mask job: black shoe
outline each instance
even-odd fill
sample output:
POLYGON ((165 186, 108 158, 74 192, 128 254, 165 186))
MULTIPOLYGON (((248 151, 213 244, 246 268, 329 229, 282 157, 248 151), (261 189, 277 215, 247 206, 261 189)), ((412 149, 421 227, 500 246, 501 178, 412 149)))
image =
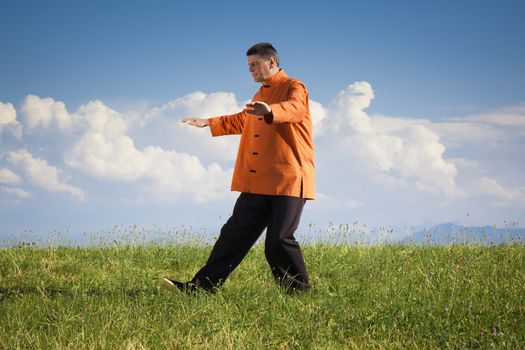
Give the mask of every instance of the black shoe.
POLYGON ((181 282, 164 277, 161 281, 161 284, 168 289, 172 291, 182 292, 183 293, 187 294, 195 292, 197 288, 195 284, 190 282, 181 282))
POLYGON ((295 281, 297 280, 290 279, 283 281, 281 280, 279 284, 279 278, 278 280, 278 286, 280 290, 288 294, 299 294, 307 292, 312 291, 313 288, 311 284, 295 281))

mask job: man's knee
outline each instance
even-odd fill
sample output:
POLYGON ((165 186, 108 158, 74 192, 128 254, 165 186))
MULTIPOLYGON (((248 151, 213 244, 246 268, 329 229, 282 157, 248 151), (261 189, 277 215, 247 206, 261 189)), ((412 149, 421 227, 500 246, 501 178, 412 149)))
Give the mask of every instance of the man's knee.
POLYGON ((265 253, 266 257, 270 256, 283 250, 286 246, 290 246, 291 244, 290 239, 289 239, 282 237, 267 237, 265 241, 265 253))

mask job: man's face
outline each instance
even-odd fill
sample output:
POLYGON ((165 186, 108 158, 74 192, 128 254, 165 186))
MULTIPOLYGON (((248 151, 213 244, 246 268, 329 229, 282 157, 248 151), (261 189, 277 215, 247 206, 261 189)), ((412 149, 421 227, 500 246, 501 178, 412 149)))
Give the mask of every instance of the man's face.
POLYGON ((249 70, 255 82, 262 82, 271 76, 275 73, 273 69, 275 65, 275 61, 271 58, 269 59, 265 59, 259 55, 257 54, 248 56, 248 62, 249 70))

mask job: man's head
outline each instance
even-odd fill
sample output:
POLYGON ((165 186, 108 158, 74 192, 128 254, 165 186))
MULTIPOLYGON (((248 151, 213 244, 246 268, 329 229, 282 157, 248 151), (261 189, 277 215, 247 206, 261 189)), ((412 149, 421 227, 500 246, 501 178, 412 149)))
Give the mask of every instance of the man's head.
POLYGON ((262 42, 263 43, 258 43, 249 48, 246 54, 248 58, 249 71, 256 82, 262 82, 279 71, 279 59, 277 51, 270 43, 262 42))

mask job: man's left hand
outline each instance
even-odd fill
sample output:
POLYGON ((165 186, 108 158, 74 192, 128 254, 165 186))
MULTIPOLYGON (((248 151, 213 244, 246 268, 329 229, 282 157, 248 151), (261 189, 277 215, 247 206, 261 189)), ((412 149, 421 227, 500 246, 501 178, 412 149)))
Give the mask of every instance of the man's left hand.
POLYGON ((266 103, 261 101, 256 101, 246 104, 247 107, 251 107, 254 109, 247 109, 246 112, 257 116, 263 116, 271 113, 272 111, 271 107, 266 103))

